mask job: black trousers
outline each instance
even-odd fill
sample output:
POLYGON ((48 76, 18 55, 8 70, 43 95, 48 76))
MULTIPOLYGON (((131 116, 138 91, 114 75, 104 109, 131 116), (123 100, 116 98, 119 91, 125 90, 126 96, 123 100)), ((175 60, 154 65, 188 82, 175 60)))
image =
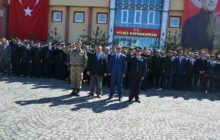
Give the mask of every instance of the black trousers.
POLYGON ((139 99, 140 90, 142 81, 141 79, 137 79, 131 78, 130 81, 130 91, 129 100, 132 100, 134 97, 137 102, 139 99))
POLYGON ((214 76, 207 76, 205 79, 207 87, 205 88, 210 92, 214 92, 215 90, 215 80, 214 76))
POLYGON ((206 79, 204 75, 199 75, 199 82, 200 80, 199 85, 199 89, 202 93, 203 92, 207 89, 207 85, 205 84, 207 84, 206 79))
POLYGON ((161 73, 158 71, 156 71, 152 73, 153 79, 153 87, 157 89, 160 88, 161 73))
POLYGON ((214 88, 215 92, 218 92, 219 94, 220 90, 220 76, 218 76, 214 78, 215 82, 215 90, 214 88))

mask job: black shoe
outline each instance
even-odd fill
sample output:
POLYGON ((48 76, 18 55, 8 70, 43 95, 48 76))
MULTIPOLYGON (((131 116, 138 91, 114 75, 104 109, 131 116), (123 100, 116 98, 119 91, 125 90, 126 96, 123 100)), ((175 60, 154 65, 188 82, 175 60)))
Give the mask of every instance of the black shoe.
POLYGON ((74 87, 72 91, 70 94, 70 96, 74 96, 75 94, 76 89, 74 87))
POLYGON ((79 94, 80 90, 81 89, 76 89, 75 94, 75 96, 81 96, 79 94))
POLYGON ((135 102, 140 103, 140 100, 135 100, 135 102))
POLYGON ((74 96, 75 94, 76 93, 72 92, 68 95, 70 96, 74 96))
POLYGON ((77 93, 77 95, 80 91, 80 89, 76 89, 75 93, 77 93))

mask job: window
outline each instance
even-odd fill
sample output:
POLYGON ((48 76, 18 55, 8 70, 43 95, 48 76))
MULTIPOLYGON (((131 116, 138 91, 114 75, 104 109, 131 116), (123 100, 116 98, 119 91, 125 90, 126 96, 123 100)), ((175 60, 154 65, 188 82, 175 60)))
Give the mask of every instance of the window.
POLYGON ((134 16, 135 19, 134 20, 136 24, 141 24, 142 11, 138 10, 136 10, 135 13, 135 18, 134 16))
POLYGON ((154 24, 155 22, 155 11, 149 11, 148 14, 148 22, 146 23, 150 24, 154 24))
POLYGON ((97 23, 100 24, 106 24, 107 23, 107 19, 108 15, 107 17, 108 14, 106 13, 97 13, 97 23))
POLYGON ((148 14, 148 18, 147 23, 150 24, 155 24, 155 11, 149 11, 148 14))
POLYGON ((84 23, 84 17, 85 13, 83 12, 74 12, 74 22, 77 23, 84 23))
POLYGON ((172 28, 180 28, 181 26, 181 17, 179 17, 171 16, 169 22, 170 22, 169 26, 172 28))
POLYGON ((55 22, 62 22, 62 11, 53 11, 52 14, 52 21, 55 22))
POLYGON ((122 16, 121 20, 123 20, 120 22, 124 23, 128 23, 128 10, 122 10, 122 16))

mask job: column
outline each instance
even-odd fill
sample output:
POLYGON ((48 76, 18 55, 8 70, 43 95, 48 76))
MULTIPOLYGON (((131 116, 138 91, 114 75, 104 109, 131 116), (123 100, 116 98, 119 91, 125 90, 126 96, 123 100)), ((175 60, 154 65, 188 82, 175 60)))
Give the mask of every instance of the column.
POLYGON ((114 30, 115 16, 115 12, 116 0, 110 0, 110 11, 109 26, 109 30, 108 39, 108 43, 112 43, 108 46, 111 47, 112 47, 113 38, 114 34, 114 30))
POLYGON ((169 15, 170 4, 170 0, 164 0, 163 7, 162 18, 161 25, 161 29, 160 42, 160 46, 163 47, 166 39, 167 31, 167 26, 169 15))

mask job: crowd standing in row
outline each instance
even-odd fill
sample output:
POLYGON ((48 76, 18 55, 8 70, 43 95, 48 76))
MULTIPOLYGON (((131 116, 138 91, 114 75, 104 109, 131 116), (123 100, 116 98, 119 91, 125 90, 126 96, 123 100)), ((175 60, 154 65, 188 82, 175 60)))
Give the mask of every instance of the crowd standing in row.
POLYGON ((168 90, 173 89, 178 90, 207 92, 216 93, 220 93, 220 55, 216 54, 210 54, 203 51, 193 52, 180 50, 176 51, 171 51, 155 50, 136 48, 123 49, 121 46, 117 45, 111 49, 106 46, 102 52, 103 46, 96 45, 92 50, 92 47, 84 46, 81 41, 72 44, 58 43, 53 44, 50 42, 39 42, 21 41, 17 39, 10 42, 3 38, 0 45, 0 70, 3 75, 10 75, 34 77, 50 78, 64 80, 70 78, 72 90, 71 96, 78 96, 82 85, 82 81, 89 81, 90 85, 90 96, 92 96, 96 93, 98 98, 101 98, 102 92, 102 84, 110 87, 109 99, 113 98, 115 91, 118 95, 119 101, 121 101, 123 87, 130 90, 129 102, 134 98, 136 102, 140 102, 139 97, 140 89, 145 91, 149 88, 162 89, 168 90))

